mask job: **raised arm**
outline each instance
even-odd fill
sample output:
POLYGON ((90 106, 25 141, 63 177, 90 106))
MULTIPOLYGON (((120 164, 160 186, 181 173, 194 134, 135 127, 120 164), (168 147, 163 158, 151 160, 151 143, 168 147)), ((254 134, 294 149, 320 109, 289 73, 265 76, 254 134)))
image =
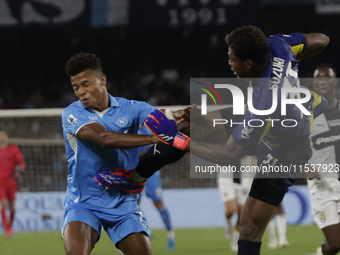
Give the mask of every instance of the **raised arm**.
POLYGON ((307 33, 309 34, 304 34, 307 40, 307 47, 302 53, 297 56, 298 59, 300 59, 313 56, 318 54, 329 44, 330 40, 328 36, 324 34, 320 33, 307 33))

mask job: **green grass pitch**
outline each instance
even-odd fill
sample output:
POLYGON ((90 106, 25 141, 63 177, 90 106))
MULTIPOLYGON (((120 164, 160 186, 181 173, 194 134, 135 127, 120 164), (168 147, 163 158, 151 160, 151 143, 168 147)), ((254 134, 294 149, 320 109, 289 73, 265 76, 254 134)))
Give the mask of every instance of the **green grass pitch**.
MULTIPOLYGON (((154 236, 153 240, 151 241, 153 249, 153 254, 158 255, 166 254, 167 255, 203 255, 237 254, 230 250, 230 241, 224 239, 224 232, 223 228, 198 228, 196 229, 175 229, 177 244, 176 251, 166 251, 166 234, 164 230, 153 230, 154 236)), ((31 233, 15 233, 11 238, 7 238, 2 234, 0 237, 0 255, 56 255, 65 254, 63 246, 63 241, 60 232, 33 232, 31 233)), ((287 254, 302 255, 313 254, 324 239, 321 231, 315 225, 311 226, 288 226, 287 235, 290 246, 286 248, 280 248, 273 250, 266 249, 267 239, 267 232, 264 236, 261 254, 266 255, 272 254, 279 255, 287 254)), ((101 238, 92 253, 94 255, 119 254, 104 231, 101 238)))

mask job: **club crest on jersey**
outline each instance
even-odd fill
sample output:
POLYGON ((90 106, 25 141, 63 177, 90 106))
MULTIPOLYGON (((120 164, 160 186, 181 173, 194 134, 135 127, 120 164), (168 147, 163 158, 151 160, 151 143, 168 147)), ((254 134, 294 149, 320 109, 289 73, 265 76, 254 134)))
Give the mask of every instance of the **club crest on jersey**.
POLYGON ((128 119, 125 117, 121 117, 116 120, 116 124, 120 127, 126 127, 128 123, 128 119))
POLYGON ((76 118, 71 114, 70 114, 67 119, 67 120, 70 124, 75 125, 77 123, 78 119, 76 118))
POLYGON ((320 213, 318 214, 319 220, 323 223, 327 222, 326 221, 326 218, 325 213, 320 213))

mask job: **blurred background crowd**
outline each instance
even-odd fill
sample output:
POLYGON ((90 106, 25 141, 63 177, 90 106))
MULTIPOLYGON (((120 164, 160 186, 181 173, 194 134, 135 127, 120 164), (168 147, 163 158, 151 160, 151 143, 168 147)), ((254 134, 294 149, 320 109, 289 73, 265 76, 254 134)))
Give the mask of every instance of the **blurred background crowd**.
POLYGON ((104 71, 108 78, 108 91, 113 95, 147 102, 153 105, 186 105, 190 103, 189 97, 190 77, 235 77, 228 66, 227 46, 224 40, 226 34, 238 26, 252 24, 258 26, 267 34, 301 32, 322 32, 330 37, 331 43, 323 53, 308 60, 301 61, 300 77, 311 77, 311 73, 318 64, 325 62, 330 63, 339 69, 339 52, 337 48, 340 43, 340 18, 333 10, 328 12, 321 4, 317 6, 318 1, 311 0, 283 1, 266 0, 176 1, 147 1, 143 4, 136 0, 107 0, 103 1, 77 0, 80 11, 69 8, 66 0, 56 2, 48 0, 0 0, 1 60, 0 91, 0 109, 43 108, 64 107, 76 100, 64 69, 66 61, 73 55, 81 51, 94 53, 101 58, 104 71))

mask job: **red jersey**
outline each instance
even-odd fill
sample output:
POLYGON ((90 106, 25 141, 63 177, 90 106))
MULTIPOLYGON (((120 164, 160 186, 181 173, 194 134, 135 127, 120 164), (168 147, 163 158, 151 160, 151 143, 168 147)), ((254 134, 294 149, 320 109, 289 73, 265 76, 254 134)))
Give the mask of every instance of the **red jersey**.
POLYGON ((18 146, 13 144, 9 144, 5 149, 0 149, 0 180, 8 179, 13 177, 15 172, 15 167, 17 164, 23 169, 24 169, 26 165, 22 154, 18 146))

